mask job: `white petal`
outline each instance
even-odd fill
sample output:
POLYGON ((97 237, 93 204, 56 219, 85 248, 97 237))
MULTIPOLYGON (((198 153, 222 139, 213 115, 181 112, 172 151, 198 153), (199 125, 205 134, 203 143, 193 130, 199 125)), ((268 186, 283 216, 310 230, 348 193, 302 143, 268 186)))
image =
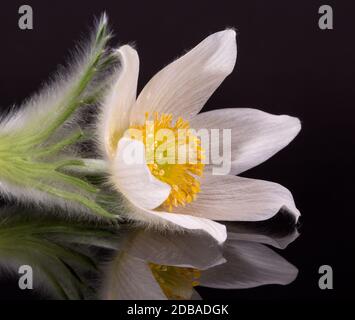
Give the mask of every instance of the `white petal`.
MULTIPOLYGON (((198 129, 202 128, 211 129, 216 129, 220 128, 231 129, 231 162, 231 170, 230 174, 238 174, 247 170, 263 162, 288 145, 295 137, 301 129, 301 125, 299 119, 285 115, 274 115, 255 109, 239 108, 233 109, 225 109, 215 110, 199 114, 191 120, 191 128, 198 129)), ((210 151, 219 154, 218 146, 214 146, 210 151)), ((222 140, 223 136, 220 131, 220 145, 222 145, 222 140)))
POLYGON ((227 242, 226 247, 225 255, 227 262, 223 264, 202 272, 200 280, 201 286, 216 288, 231 289, 237 289, 250 288, 262 285, 271 284, 276 284, 285 285, 291 283, 296 277, 298 273, 297 268, 292 265, 271 249, 263 245, 251 242, 235 241, 233 243, 227 242))
POLYGON ((222 249, 212 237, 205 233, 200 233, 186 232, 182 233, 170 232, 159 232, 151 230, 134 229, 130 231, 127 238, 129 242, 125 242, 125 247, 121 248, 124 250, 128 248, 128 253, 135 257, 161 265, 165 265, 196 268, 200 270, 206 269, 225 262, 225 260, 222 255, 222 249))
POLYGON ((145 148, 143 143, 139 141, 126 138, 122 138, 119 142, 117 148, 116 156, 113 162, 111 171, 113 182, 120 192, 135 205, 148 209, 153 209, 157 207, 165 201, 169 195, 171 189, 169 185, 162 182, 154 177, 147 166, 145 159, 145 148))
POLYGON ((226 226, 208 219, 182 214, 169 213, 161 211, 149 210, 136 206, 131 206, 130 208, 126 208, 122 213, 132 220, 137 221, 149 226, 154 227, 159 230, 191 231, 198 232, 206 232, 220 243, 222 243, 227 239, 226 226))
POLYGON ((131 256, 125 253, 120 252, 110 263, 104 271, 105 276, 103 288, 101 289, 100 298, 104 300, 165 300, 167 299, 153 275, 149 267, 146 262, 137 258, 131 256))
POLYGON ((300 213, 295 205, 292 195, 289 190, 278 184, 272 182, 245 178, 234 176, 218 176, 206 175, 202 180, 200 193, 198 193, 196 200, 183 208, 176 208, 175 211, 191 215, 215 220, 226 221, 259 221, 266 220, 274 216, 280 209, 284 209, 294 216, 294 218, 297 222, 300 213))
POLYGON ((139 58, 137 53, 134 49, 127 45, 123 45, 117 52, 120 57, 121 63, 121 67, 117 74, 118 74, 117 80, 112 87, 104 103, 100 121, 99 122, 99 133, 104 144, 106 155, 111 158, 114 156, 114 149, 117 145, 112 143, 113 135, 118 141, 118 137, 129 127, 129 115, 130 109, 136 101, 137 84, 139 71, 139 58))
POLYGON ((185 55, 170 64, 155 75, 147 84, 140 94, 135 105, 132 110, 131 121, 136 122, 140 122, 144 121, 145 112, 171 113, 175 116, 181 116, 188 120, 199 112, 209 98, 222 82, 232 71, 235 64, 237 51, 236 48, 235 31, 231 30, 226 30, 212 34, 185 55))

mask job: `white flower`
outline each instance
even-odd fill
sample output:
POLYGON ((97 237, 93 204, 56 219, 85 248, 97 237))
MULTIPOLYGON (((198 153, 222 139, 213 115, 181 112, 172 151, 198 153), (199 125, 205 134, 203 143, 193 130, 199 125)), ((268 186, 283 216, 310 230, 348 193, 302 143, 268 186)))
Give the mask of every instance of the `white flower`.
POLYGON ((228 230, 228 238, 223 248, 207 234, 202 235, 188 232, 179 236, 170 232, 165 234, 149 231, 136 231, 130 234, 117 255, 106 267, 104 281, 100 295, 102 299, 117 300, 146 300, 155 299, 159 300, 172 299, 198 299, 200 295, 194 290, 197 285, 206 287, 224 289, 245 289, 270 284, 286 285, 294 281, 298 273, 298 269, 262 243, 270 244, 280 249, 284 248, 297 237, 297 232, 285 236, 281 238, 276 238, 253 231, 243 230, 239 233, 238 227, 232 232, 228 230))
POLYGON ((103 106, 103 110, 99 123, 99 137, 104 154, 110 165, 111 182, 127 201, 127 209, 124 213, 129 219, 142 222, 151 226, 198 230, 203 230, 221 242, 226 241, 226 227, 212 220, 229 221, 254 221, 265 220, 273 216, 281 209, 285 209, 293 214, 296 221, 300 213, 295 206, 291 193, 280 184, 234 176, 263 162, 290 143, 300 130, 301 126, 299 119, 284 115, 273 115, 257 110, 244 108, 216 110, 199 114, 205 103, 222 82, 233 71, 237 53, 234 30, 225 30, 211 35, 186 54, 158 72, 147 84, 136 99, 139 65, 139 59, 136 51, 128 45, 121 46, 118 51, 122 64, 118 78, 103 106), (124 151, 133 147, 144 155, 145 146, 144 142, 127 138, 124 134, 128 128, 144 128, 146 114, 155 115, 154 124, 159 127, 174 130, 178 127, 205 128, 224 128, 231 129, 231 171, 229 175, 219 176, 211 175, 211 165, 201 166, 187 166, 171 165, 168 173, 157 165, 149 165, 145 163, 133 164, 124 160, 124 151))

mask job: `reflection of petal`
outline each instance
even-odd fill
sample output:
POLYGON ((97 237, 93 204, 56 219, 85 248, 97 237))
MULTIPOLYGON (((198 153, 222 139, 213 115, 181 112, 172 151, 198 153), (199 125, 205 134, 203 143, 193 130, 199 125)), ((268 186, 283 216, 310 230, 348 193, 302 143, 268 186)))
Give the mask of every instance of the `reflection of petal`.
MULTIPOLYGON (((246 108, 237 108, 233 109, 221 109, 202 113, 193 118, 191 122, 191 128, 198 129, 202 128, 211 129, 222 128, 231 129, 232 141, 232 163, 231 174, 238 174, 247 170, 265 161, 290 143, 295 137, 301 129, 301 125, 299 119, 285 115, 273 115, 259 110, 246 108)), ((223 135, 220 133, 220 146, 223 146, 223 135)), ((210 150, 216 154, 219 154, 219 149, 210 150)))
POLYGON ((189 299, 192 292, 191 299, 202 299, 193 288, 195 280, 202 286, 225 289, 237 289, 248 288, 268 284, 287 284, 293 281, 298 273, 297 269, 268 247, 259 243, 259 241, 281 248, 291 241, 292 237, 277 238, 263 233, 251 224, 227 223, 228 229, 228 238, 223 247, 219 246, 215 240, 207 234, 202 232, 198 233, 155 232, 154 230, 122 228, 121 235, 126 232, 126 236, 122 238, 123 246, 120 247, 120 252, 110 265, 109 271, 106 275, 105 298, 116 299, 155 299, 178 298, 189 299), (194 271, 199 275, 194 278, 194 271))
POLYGON ((237 289, 250 288, 262 285, 271 284, 278 284, 285 285, 291 283, 296 277, 298 272, 297 268, 292 265, 279 255, 269 248, 261 244, 242 241, 235 241, 226 243, 225 256, 227 263, 209 269, 202 272, 199 285, 213 288, 232 289, 237 289))
POLYGON ((206 175, 201 182, 201 190, 195 201, 182 208, 176 208, 175 210, 182 213, 206 218, 214 220, 227 221, 257 221, 266 220, 272 217, 278 213, 280 209, 284 209, 293 214, 296 222, 300 214, 295 205, 292 195, 289 190, 279 184, 267 181, 245 178, 234 176, 220 176, 206 175))
POLYGON ((192 232, 176 233, 169 232, 161 233, 150 230, 145 231, 141 230, 137 230, 134 234, 130 234, 129 242, 126 244, 126 248, 129 249, 129 254, 133 256, 156 264, 165 265, 196 268, 202 270, 226 262, 222 255, 222 249, 212 237, 205 233, 196 233, 192 232))
POLYGON ((176 116, 182 116, 187 120, 198 113, 209 98, 222 82, 232 71, 235 64, 237 52, 235 36, 235 31, 231 30, 225 30, 211 35, 205 39, 190 51, 180 58, 171 63, 159 72, 149 81, 140 94, 131 112, 131 122, 144 122, 145 112, 171 113, 176 116))
POLYGON ((291 243, 298 238, 299 234, 296 228, 294 228, 286 234, 282 235, 275 233, 267 232, 263 232, 257 229, 251 225, 247 226, 239 223, 227 223, 228 237, 228 242, 236 240, 246 241, 253 242, 261 243, 273 246, 280 249, 284 249, 291 243))
POLYGON ((110 264, 107 269, 105 275, 106 277, 105 282, 101 291, 101 298, 105 300, 140 300, 151 299, 166 300, 166 297, 154 277, 146 261, 133 257, 125 253, 120 253, 110 264))
POLYGON ((202 300, 202 298, 199 293, 195 290, 193 288, 193 294, 192 292, 191 300, 202 300))

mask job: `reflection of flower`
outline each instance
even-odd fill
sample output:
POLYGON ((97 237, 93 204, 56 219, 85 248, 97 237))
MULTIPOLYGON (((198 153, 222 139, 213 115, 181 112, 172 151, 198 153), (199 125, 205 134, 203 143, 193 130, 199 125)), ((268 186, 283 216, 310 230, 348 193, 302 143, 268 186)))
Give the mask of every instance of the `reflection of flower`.
POLYGON ((228 232, 228 238, 223 248, 205 234, 185 233, 177 236, 170 233, 162 234, 149 231, 138 231, 130 235, 118 254, 106 268, 106 276, 101 294, 103 299, 192 299, 200 297, 193 287, 198 285, 215 288, 234 289, 249 288, 267 284, 276 284, 287 285, 297 277, 297 269, 276 253, 262 243, 272 244, 278 248, 284 248, 287 244, 295 239, 294 234, 280 239, 255 233, 239 232, 228 232))
MULTIPOLYGON (((284 147, 296 136, 300 129, 300 123, 298 119, 284 115, 277 116, 253 109, 224 109, 198 114, 205 103, 222 82, 232 71, 235 64, 237 51, 234 30, 226 30, 211 35, 186 54, 157 73, 148 83, 136 99, 137 83, 139 68, 139 61, 137 53, 132 47, 125 45, 118 50, 122 65, 118 79, 107 97, 99 124, 99 133, 103 151, 110 164, 111 180, 116 189, 128 199, 128 209, 124 211, 128 218, 155 226, 204 230, 221 242, 226 239, 225 227, 212 220, 247 221, 265 220, 273 216, 282 208, 289 210, 297 219, 299 215, 291 194, 287 189, 275 183, 238 177, 234 176, 263 162, 284 147), (179 128, 226 128, 232 130, 231 175, 213 176, 209 165, 203 166, 200 161, 195 164, 169 164, 161 165, 156 162, 148 164, 144 161, 140 163, 128 163, 124 159, 124 151, 133 147, 144 155, 147 142, 124 136, 127 129, 146 128, 145 118, 148 114, 156 128, 175 131, 179 128)), ((159 143, 155 140, 153 146, 159 143)))
POLYGON ((83 299, 94 298, 96 293, 94 286, 88 279, 88 275, 98 276, 98 257, 95 248, 113 249, 117 240, 116 231, 111 227, 90 224, 86 222, 76 220, 64 221, 57 218, 47 216, 43 213, 27 209, 21 209, 14 207, 5 207, 0 210, 0 269, 2 274, 15 273, 17 279, 20 265, 29 265, 33 271, 33 287, 37 293, 41 294, 45 293, 44 297, 58 299, 83 299))

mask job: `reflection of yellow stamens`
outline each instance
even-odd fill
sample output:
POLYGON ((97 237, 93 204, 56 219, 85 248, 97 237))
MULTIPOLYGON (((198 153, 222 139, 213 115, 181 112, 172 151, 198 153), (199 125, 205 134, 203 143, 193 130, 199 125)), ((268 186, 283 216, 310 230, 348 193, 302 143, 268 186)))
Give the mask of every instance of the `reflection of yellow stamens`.
POLYGON ((147 151, 148 157, 151 161, 147 160, 147 164, 152 174, 158 179, 170 185, 172 188, 169 196, 163 204, 171 212, 173 207, 183 206, 193 201, 200 190, 200 182, 198 177, 202 176, 204 165, 202 161, 204 158, 204 151, 201 145, 200 139, 189 131, 189 123, 180 117, 176 121, 174 125, 172 124, 173 114, 162 114, 154 113, 153 120, 149 120, 149 114, 145 113, 146 120, 144 125, 131 125, 129 129, 140 130, 147 151), (161 129, 165 130, 168 129, 174 138, 172 141, 167 138, 157 140, 158 133, 161 129), (181 161, 181 155, 183 151, 186 161, 181 161), (183 136, 181 132, 187 133, 183 136), (168 160, 164 163, 162 159, 168 160))
POLYGON ((160 265, 152 263, 148 263, 154 277, 160 286, 165 295, 170 299, 190 299, 193 293, 192 289, 199 284, 198 280, 200 277, 201 273, 199 270, 192 268, 179 267, 171 266, 160 265))

